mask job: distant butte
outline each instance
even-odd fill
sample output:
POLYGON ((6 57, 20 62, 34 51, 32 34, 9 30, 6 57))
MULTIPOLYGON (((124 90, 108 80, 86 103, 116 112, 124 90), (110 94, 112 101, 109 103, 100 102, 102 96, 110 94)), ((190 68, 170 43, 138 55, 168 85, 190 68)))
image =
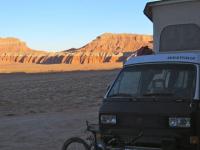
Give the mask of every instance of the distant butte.
POLYGON ((32 50, 28 47, 27 46, 25 42, 23 42, 16 38, 0 38, 0 51, 6 51, 4 52, 13 51, 17 52, 16 51, 18 52, 21 51, 28 51, 32 50))
POLYGON ((122 34, 104 33, 89 43, 82 47, 78 49, 72 48, 68 50, 60 52, 51 52, 39 51, 33 50, 27 46, 25 42, 23 42, 16 38, 0 38, 0 64, 9 63, 13 63, 46 64, 88 64, 105 63, 109 63, 118 62, 123 60, 124 53, 129 52, 133 52, 143 47, 147 46, 152 48, 152 36, 148 35, 126 34, 122 34))

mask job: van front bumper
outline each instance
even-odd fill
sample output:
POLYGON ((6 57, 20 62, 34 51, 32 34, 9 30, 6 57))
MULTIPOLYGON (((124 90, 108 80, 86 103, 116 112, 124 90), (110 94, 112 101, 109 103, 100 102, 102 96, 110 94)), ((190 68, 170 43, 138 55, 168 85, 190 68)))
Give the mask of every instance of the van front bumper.
POLYGON ((106 132, 102 132, 101 138, 105 145, 109 147, 108 149, 114 148, 117 149, 120 147, 120 149, 127 150, 178 150, 200 150, 200 149, 197 148, 199 143, 197 142, 192 143, 191 138, 192 136, 187 136, 189 135, 184 132, 180 132, 179 130, 179 133, 175 132, 170 132, 166 130, 163 131, 159 130, 145 131, 141 134, 139 136, 139 132, 133 131, 124 130, 120 130, 116 131, 117 129, 115 130, 110 130, 106 132), (109 142, 112 140, 114 142, 109 142))

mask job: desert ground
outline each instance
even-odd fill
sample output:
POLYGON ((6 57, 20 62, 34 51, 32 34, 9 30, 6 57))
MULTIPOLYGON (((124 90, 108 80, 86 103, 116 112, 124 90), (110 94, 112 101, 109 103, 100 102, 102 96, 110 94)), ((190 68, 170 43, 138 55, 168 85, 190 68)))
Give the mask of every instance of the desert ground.
POLYGON ((121 68, 123 64, 121 63, 111 63, 93 64, 45 64, 27 64, 19 63, 15 63, 13 64, 0 64, 0 73, 45 73, 60 72, 64 72, 79 71, 83 71, 100 70, 108 70, 117 69, 121 68))
MULTIPOLYGON (((77 71, 80 69, 75 69, 76 71, 63 70, 68 72, 56 73, 57 69, 55 66, 55 73, 37 73, 38 69, 29 71, 35 73, 22 73, 0 74, 0 150, 60 150, 64 141, 71 136, 79 136, 84 137, 85 123, 85 119, 93 122, 97 122, 98 110, 107 87, 115 77, 120 69, 108 70, 112 68, 110 66, 98 72, 94 65, 94 69, 85 69, 85 71, 77 71), (90 71, 95 69, 96 71, 90 71)), ((10 70, 10 72, 24 72, 23 67, 18 69, 10 70)), ((2 72, 3 68, 1 64, 0 69, 2 72)))

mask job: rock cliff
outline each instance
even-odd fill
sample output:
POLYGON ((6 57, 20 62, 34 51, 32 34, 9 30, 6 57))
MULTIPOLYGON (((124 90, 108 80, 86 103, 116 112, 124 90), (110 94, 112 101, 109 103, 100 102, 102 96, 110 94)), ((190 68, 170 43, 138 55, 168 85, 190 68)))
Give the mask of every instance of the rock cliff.
POLYGON ((151 47, 152 36, 145 35, 127 34, 119 34, 105 33, 100 36, 99 36, 94 40, 88 44, 78 50, 90 52, 97 51, 111 52, 115 53, 122 52, 134 51, 144 46, 149 46, 151 47))
POLYGON ((3 52, 1 51, 8 52, 20 52, 29 51, 32 50, 28 47, 27 46, 25 42, 23 42, 16 38, 0 38, 0 51, 3 52))
POLYGON ((146 35, 124 34, 116 34, 106 33, 97 37, 96 39, 82 47, 78 49, 72 49, 61 52, 49 52, 39 51, 33 50, 27 47, 25 43, 15 38, 0 38, 0 63, 24 63, 47 64, 58 64, 62 63, 69 64, 90 64, 116 62, 123 61, 124 57, 123 58, 125 52, 134 52, 142 47, 147 46, 152 47, 152 37, 146 35))

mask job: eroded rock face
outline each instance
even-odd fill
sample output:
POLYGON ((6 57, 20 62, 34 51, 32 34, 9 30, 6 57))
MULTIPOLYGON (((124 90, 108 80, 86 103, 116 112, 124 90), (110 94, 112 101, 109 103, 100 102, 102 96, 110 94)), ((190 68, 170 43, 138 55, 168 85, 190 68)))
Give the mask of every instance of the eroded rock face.
POLYGON ((58 64, 62 63, 69 64, 90 64, 107 63, 111 63, 122 61, 126 59, 123 54, 126 52, 133 52, 143 47, 147 46, 152 47, 152 37, 143 35, 125 34, 115 34, 107 33, 97 37, 95 40, 94 40, 88 44, 78 49, 72 49, 62 52, 49 52, 39 51, 33 50, 27 47, 25 43, 15 38, 0 38, 0 63, 20 63, 51 64, 58 64))
POLYGON ((14 52, 18 52, 22 51, 21 52, 25 51, 29 51, 32 50, 28 47, 27 46, 25 42, 23 42, 16 38, 0 38, 0 51, 10 52, 10 51, 14 52))
POLYGON ((78 50, 85 51, 91 51, 89 52, 96 51, 112 52, 116 53, 121 52, 134 51, 144 46, 148 46, 152 47, 152 43, 151 45, 152 40, 152 36, 144 35, 126 34, 118 34, 106 33, 99 36, 94 40, 88 44, 78 50))

